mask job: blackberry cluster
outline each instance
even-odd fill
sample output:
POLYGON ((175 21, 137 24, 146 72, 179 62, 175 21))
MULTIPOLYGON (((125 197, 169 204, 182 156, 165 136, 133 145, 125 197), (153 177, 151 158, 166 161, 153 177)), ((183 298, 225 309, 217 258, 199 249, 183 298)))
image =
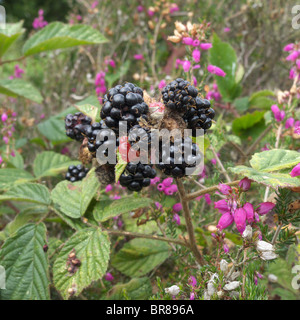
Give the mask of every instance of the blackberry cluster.
POLYGON ((152 165, 148 165, 148 164, 145 165, 140 163, 136 164, 135 164, 131 162, 127 164, 127 165, 124 172, 121 175, 119 180, 121 185, 128 188, 128 190, 133 191, 139 191, 144 187, 148 187, 150 184, 150 179, 152 179, 156 177, 156 170, 152 168, 152 165))
POLYGON ((89 169, 84 167, 84 166, 80 164, 76 166, 73 165, 69 166, 68 171, 66 174, 65 179, 71 182, 79 181, 83 179, 87 174, 89 170, 89 169))
POLYGON ((183 118, 185 121, 188 129, 192 129, 193 131, 193 136, 197 135, 196 134, 196 129, 204 129, 204 132, 210 128, 212 124, 212 119, 213 119, 215 115, 215 111, 211 107, 210 101, 206 99, 202 99, 198 96, 195 100, 195 105, 189 108, 187 112, 184 113, 183 118))
POLYGON ((196 98, 198 94, 198 90, 193 86, 188 81, 181 78, 177 78, 177 79, 168 84, 162 91, 162 95, 163 101, 166 107, 173 111, 176 111, 180 113, 187 112, 188 108, 194 106, 196 102, 196 98))
POLYGON ((129 128, 139 123, 140 119, 143 118, 147 121, 147 114, 149 111, 148 105, 144 102, 143 95, 143 90, 131 83, 126 83, 124 86, 118 85, 110 89, 104 97, 103 106, 100 114, 106 125, 110 128, 117 131, 118 127, 119 121, 126 121, 129 128))
POLYGON ((195 169, 197 164, 201 161, 201 154, 199 148, 189 137, 185 139, 181 139, 178 141, 170 142, 170 147, 167 151, 161 143, 160 146, 160 161, 157 167, 165 174, 169 176, 173 176, 175 178, 180 178, 186 175, 186 169, 190 168, 191 172, 194 171, 193 168, 195 169), (185 150, 191 150, 191 153, 186 157, 187 159, 185 161, 185 150))
POLYGON ((68 114, 65 119, 65 123, 66 135, 72 139, 76 140, 77 141, 83 141, 84 137, 85 136, 87 131, 90 130, 92 119, 89 117, 80 112, 78 112, 73 115, 74 114, 68 114))

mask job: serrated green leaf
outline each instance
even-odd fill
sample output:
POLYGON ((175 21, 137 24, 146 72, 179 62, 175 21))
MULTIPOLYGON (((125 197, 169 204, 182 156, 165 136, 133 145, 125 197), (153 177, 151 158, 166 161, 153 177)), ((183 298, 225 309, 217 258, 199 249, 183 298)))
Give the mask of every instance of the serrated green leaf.
POLYGON ((67 168, 71 165, 77 165, 81 163, 78 161, 73 161, 68 157, 64 155, 56 153, 52 151, 46 151, 39 154, 38 154, 34 161, 33 165, 33 169, 34 173, 37 178, 52 176, 55 176, 62 172, 67 170, 67 168))
POLYGON ((49 268, 46 254, 43 249, 43 247, 46 243, 46 228, 44 224, 40 223, 41 224, 28 224, 19 229, 15 235, 6 240, 0 251, 0 264, 5 268, 6 274, 6 290, 0 290, 0 296, 2 300, 50 300, 49 287, 49 268))
POLYGON ((16 168, 21 170, 24 169, 24 160, 22 156, 19 152, 15 151, 15 156, 9 155, 8 159, 6 160, 7 166, 8 167, 16 168))
POLYGON ((99 182, 94 173, 94 169, 89 171, 87 177, 83 180, 78 182, 72 183, 68 181, 63 181, 57 184, 55 188, 52 190, 51 197, 53 201, 60 211, 66 215, 72 218, 79 218, 84 215, 91 201, 96 193, 99 186, 99 182))
POLYGON ((44 185, 32 183, 26 183, 15 186, 8 191, 2 195, 0 195, 0 201, 18 201, 35 203, 39 204, 48 205, 50 204, 50 194, 48 190, 44 185))
POLYGON ((38 89, 37 89, 30 83, 22 79, 14 78, 16 79, 4 79, 0 80, 0 94, 4 94, 11 97, 22 97, 38 103, 40 103, 44 100, 40 93, 38 89))
POLYGON ((241 113, 245 112, 248 109, 249 105, 249 98, 247 97, 241 97, 243 98, 239 98, 235 99, 233 103, 235 108, 241 113))
POLYGON ((112 262, 112 266, 124 274, 131 277, 138 277, 142 276, 146 274, 165 261, 169 256, 169 247, 167 243, 160 241, 153 240, 149 239, 137 239, 132 240, 125 244, 123 248, 113 257, 112 262))
POLYGON ((26 41, 23 47, 23 52, 25 56, 27 56, 45 51, 61 49, 68 48, 81 45, 88 45, 99 44, 107 42, 106 38, 100 33, 95 29, 90 26, 84 25, 69 25, 58 22, 53 22, 35 34, 26 41))
POLYGON ((94 123, 96 120, 97 115, 100 113, 99 108, 96 107, 90 104, 87 104, 83 105, 75 105, 76 109, 91 118, 94 123))
POLYGON ((31 180, 34 180, 34 177, 28 172, 27 171, 15 168, 5 168, 0 170, 0 190, 6 190, 10 188, 14 185, 15 185, 27 182, 31 180))
POLYGON ((146 198, 142 198, 127 197, 117 200, 108 200, 100 201, 96 206, 94 210, 94 216, 96 220, 102 222, 121 214, 136 210, 140 208, 147 207, 154 203, 153 199, 146 198))
POLYGON ((23 24, 23 21, 21 21, 17 23, 6 23, 5 29, 0 29, 0 56, 1 58, 4 54, 15 41, 24 33, 25 29, 22 28, 23 24))
POLYGON ((57 290, 59 290, 63 297, 67 300, 70 296, 68 290, 73 288, 76 291, 74 296, 78 296, 85 287, 89 286, 94 281, 101 279, 107 270, 110 252, 110 241, 106 232, 102 232, 99 228, 87 228, 76 233, 66 242, 59 254, 54 264, 53 270, 54 280, 54 284, 57 290), (68 268, 67 263, 68 255, 74 250, 77 258, 81 261, 81 265, 74 274, 70 274, 67 269, 68 268))
POLYGON ((289 174, 277 173, 273 173, 258 171, 252 168, 244 166, 238 166, 233 168, 229 168, 232 172, 237 174, 241 176, 242 177, 247 177, 250 179, 266 186, 273 187, 271 188, 277 189, 280 187, 284 188, 299 187, 300 185, 300 179, 298 178, 292 178, 289 174))
POLYGON ((114 286, 109 293, 109 299, 112 300, 123 300, 125 299, 125 295, 131 299, 132 300, 145 300, 149 298, 151 296, 152 292, 152 288, 151 283, 149 278, 145 277, 141 278, 136 278, 125 284, 119 284, 114 286))
POLYGON ((296 151, 279 149, 275 149, 257 153, 255 153, 250 161, 251 166, 256 170, 266 172, 271 172, 293 167, 300 163, 300 153, 296 151))
POLYGON ((57 144, 67 142, 72 140, 66 136, 65 124, 63 119, 57 117, 57 116, 55 117, 51 117, 43 122, 39 123, 37 127, 40 133, 54 144, 57 144))

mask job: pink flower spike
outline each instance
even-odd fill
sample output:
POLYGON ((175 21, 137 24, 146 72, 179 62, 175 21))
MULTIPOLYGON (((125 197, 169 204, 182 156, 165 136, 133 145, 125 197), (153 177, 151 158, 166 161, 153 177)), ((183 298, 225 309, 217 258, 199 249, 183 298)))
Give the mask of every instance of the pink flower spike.
POLYGON ((251 180, 246 177, 242 179, 239 183, 239 187, 240 187, 243 192, 244 190, 244 192, 249 190, 251 186, 251 180))
POLYGON ((114 278, 111 273, 106 273, 105 278, 105 280, 110 282, 114 280, 114 278))
POLYGON ((285 124, 285 128, 288 129, 294 126, 294 122, 295 122, 294 118, 291 117, 287 119, 285 124))
POLYGON ((294 46, 294 45, 295 44, 291 43, 287 45, 286 45, 283 50, 285 51, 289 51, 293 50, 294 46))
POLYGON ((221 214, 224 214, 229 212, 229 207, 227 201, 225 199, 221 199, 223 200, 220 200, 216 202, 214 202, 214 208, 218 209, 221 214))
POLYGON ((221 230, 222 230, 226 228, 232 224, 234 220, 233 216, 230 213, 226 213, 222 215, 218 223, 217 228, 221 230))
POLYGON ((246 211, 242 208, 238 208, 235 212, 234 216, 234 220, 236 224, 236 226, 239 232, 241 233, 245 230, 246 226, 246 220, 247 216, 246 211))
POLYGON ((111 184, 110 184, 106 186, 105 191, 107 193, 111 191, 113 189, 111 184))
POLYGON ((232 188, 229 186, 225 184, 221 184, 221 182, 219 185, 219 189, 222 194, 227 195, 232 191, 232 188))
POLYGON ((196 287, 197 283, 197 281, 195 277, 194 276, 190 276, 188 280, 189 285, 193 287, 193 288, 196 287))
POLYGON ((205 50, 210 50, 208 49, 212 48, 212 44, 210 43, 201 43, 200 45, 200 49, 205 50))
POLYGON ((183 68, 184 72, 188 72, 190 70, 191 62, 187 60, 183 62, 183 68))
POLYGON ((244 211, 245 209, 247 221, 250 223, 254 221, 254 212, 253 205, 247 202, 243 207, 244 211))
POLYGON ((177 213, 181 211, 182 209, 182 204, 181 203, 178 203, 174 204, 172 208, 173 208, 173 212, 177 213))
POLYGON ((173 216, 173 222, 174 220, 176 224, 179 225, 181 224, 180 217, 176 212, 173 216))
POLYGON ((201 53, 198 49, 194 49, 192 54, 193 58, 196 63, 200 61, 201 53))
POLYGON ((295 166, 292 170, 290 174, 292 178, 293 177, 300 176, 300 162, 299 164, 295 166))
POLYGON ((183 37, 182 42, 183 44, 188 45, 193 45, 193 39, 190 37, 183 37))
POLYGON ((270 212, 275 206, 275 204, 271 202, 264 202, 258 205, 260 206, 256 209, 256 212, 260 215, 264 215, 270 212))
POLYGON ((135 60, 144 60, 144 56, 141 54, 135 54, 134 57, 135 60))
POLYGON ((286 60, 289 61, 294 61, 299 57, 300 53, 297 51, 293 51, 290 55, 286 57, 286 60))
POLYGON ((8 118, 8 117, 6 113, 3 113, 1 117, 1 121, 4 122, 6 122, 8 118))

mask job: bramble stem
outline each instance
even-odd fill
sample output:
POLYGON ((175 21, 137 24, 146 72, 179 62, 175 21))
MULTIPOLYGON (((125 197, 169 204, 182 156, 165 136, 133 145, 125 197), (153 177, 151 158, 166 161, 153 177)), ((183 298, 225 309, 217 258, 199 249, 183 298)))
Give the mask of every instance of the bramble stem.
POLYGON ((188 200, 186 200, 186 195, 184 187, 182 182, 181 179, 177 179, 177 184, 180 197, 183 209, 186 224, 187 232, 189 236, 189 240, 190 248, 192 251, 197 261, 200 265, 204 265, 205 263, 203 258, 197 246, 193 227, 188 202, 188 200))

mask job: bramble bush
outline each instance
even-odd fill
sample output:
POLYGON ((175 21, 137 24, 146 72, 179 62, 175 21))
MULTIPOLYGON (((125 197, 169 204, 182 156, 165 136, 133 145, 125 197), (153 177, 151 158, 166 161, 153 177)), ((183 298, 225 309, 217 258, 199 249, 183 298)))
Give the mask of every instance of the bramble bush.
POLYGON ((130 1, 130 5, 119 2, 77 1, 65 18, 68 23, 47 21, 47 11, 40 9, 31 20, 32 30, 27 33, 21 21, 6 24, 6 29, 0 30, 0 122, 2 141, 0 148, 0 264, 5 270, 5 290, 0 278, 0 298, 4 300, 32 299, 41 300, 71 299, 94 300, 146 299, 155 300, 234 300, 299 299, 298 268, 299 264, 300 182, 300 44, 281 18, 284 7, 279 5, 270 12, 264 3, 257 1, 243 1, 232 6, 207 6, 206 1, 152 1, 130 1), (158 163, 143 163, 140 158, 153 159, 148 144, 155 139, 155 129, 191 130, 189 136, 158 139, 158 163), (112 152, 115 164, 100 162, 100 158, 112 152), (169 143, 171 154, 166 162, 163 146, 169 143), (194 170, 201 159, 204 165, 198 173, 194 170), (120 122, 127 123, 124 134, 119 127, 120 122), (199 140, 196 129, 201 129, 203 134, 199 140), (182 161, 179 165, 175 160, 177 155, 182 161))

